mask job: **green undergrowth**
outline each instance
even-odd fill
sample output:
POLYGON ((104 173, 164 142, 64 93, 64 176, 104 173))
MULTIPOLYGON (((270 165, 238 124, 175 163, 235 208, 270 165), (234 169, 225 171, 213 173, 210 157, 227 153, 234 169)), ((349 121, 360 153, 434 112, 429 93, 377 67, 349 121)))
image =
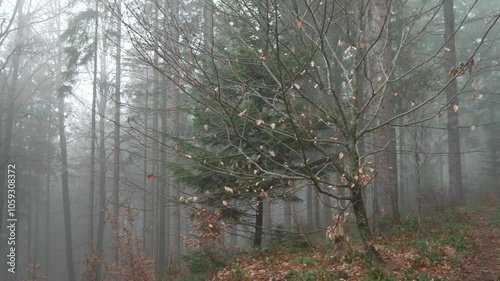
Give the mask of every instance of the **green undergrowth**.
POLYGON ((457 208, 449 211, 427 214, 423 216, 420 220, 416 218, 408 218, 399 226, 394 229, 392 235, 405 237, 408 238, 399 241, 404 244, 409 242, 409 245, 415 247, 423 257, 428 259, 432 262, 441 262, 445 260, 457 261, 461 257, 472 247, 472 241, 466 236, 466 232, 473 224, 473 215, 483 211, 484 207, 479 207, 474 204, 469 206, 457 208))
MULTIPOLYGON (((409 217, 394 227, 392 231, 377 235, 374 244, 387 263, 381 267, 373 264, 366 256, 358 239, 352 239, 356 234, 355 230, 350 230, 351 242, 341 249, 336 248, 331 242, 321 238, 325 233, 316 233, 312 235, 300 235, 280 230, 274 231, 272 239, 275 243, 269 246, 251 250, 247 250, 232 258, 212 254, 211 258, 207 258, 206 253, 198 252, 185 257, 190 274, 187 278, 177 280, 190 281, 202 280, 208 270, 220 270, 217 275, 224 276, 214 280, 268 280, 279 272, 284 280, 297 281, 307 280, 316 281, 354 280, 369 281, 408 281, 412 280, 429 281, 453 280, 453 267, 458 265, 474 246, 473 241, 468 236, 468 232, 474 230, 478 216, 484 215, 486 209, 493 205, 477 203, 455 208, 448 211, 425 214, 420 218, 409 217)), ((500 228, 500 207, 488 216, 488 227, 500 228)))
POLYGON ((495 211, 491 214, 488 220, 488 226, 493 228, 500 229, 500 207, 497 207, 495 211))

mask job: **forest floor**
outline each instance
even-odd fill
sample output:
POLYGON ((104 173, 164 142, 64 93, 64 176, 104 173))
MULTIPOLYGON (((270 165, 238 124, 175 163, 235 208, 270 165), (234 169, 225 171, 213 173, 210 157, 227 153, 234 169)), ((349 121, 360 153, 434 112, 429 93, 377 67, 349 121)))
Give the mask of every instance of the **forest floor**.
POLYGON ((493 202, 486 208, 484 213, 478 214, 474 219, 473 227, 468 230, 466 234, 473 240, 475 246, 472 253, 468 255, 462 260, 460 270, 457 275, 456 280, 478 281, 483 281, 491 280, 495 281, 500 280, 500 209, 499 202, 493 202))
POLYGON ((377 236, 373 244, 383 258, 385 265, 379 268, 365 258, 360 243, 355 239, 341 250, 330 243, 326 247, 324 243, 311 247, 310 242, 308 247, 274 246, 244 253, 235 257, 228 266, 217 272, 211 280, 263 280, 268 281, 291 280, 347 280, 376 281, 408 280, 429 281, 433 280, 470 281, 500 281, 500 199, 490 199, 447 211, 425 215, 419 220, 412 218, 397 226, 389 233, 377 236))

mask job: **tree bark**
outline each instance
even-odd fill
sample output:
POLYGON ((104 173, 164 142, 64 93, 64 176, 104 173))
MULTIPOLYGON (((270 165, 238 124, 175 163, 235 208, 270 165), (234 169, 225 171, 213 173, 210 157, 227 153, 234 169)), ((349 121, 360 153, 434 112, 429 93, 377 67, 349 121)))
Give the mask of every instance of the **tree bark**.
MULTIPOLYGON (((49 145, 48 147, 47 152, 47 160, 46 183, 46 196, 45 222, 45 262, 44 266, 45 270, 45 274, 50 281, 50 247, 51 243, 50 238, 50 205, 51 187, 52 159, 53 153, 49 145)), ((48 138, 47 136, 48 143, 51 143, 52 137, 50 125, 52 120, 49 115, 48 121, 49 127, 48 138)))
MULTIPOLYGON (((106 146, 105 139, 106 137, 105 130, 106 110, 108 99, 107 93, 106 92, 108 83, 107 70, 106 68, 107 64, 107 54, 108 41, 106 36, 103 36, 102 43, 102 52, 100 64, 100 71, 101 75, 100 80, 99 94, 100 98, 99 103, 99 210, 97 231, 96 254, 100 254, 103 250, 104 231, 106 223, 106 219, 104 211, 106 208, 106 179, 107 171, 106 146)), ((107 20, 107 10, 105 9, 102 13, 103 14, 102 27, 107 20)), ((100 280, 101 267, 96 268, 97 280, 100 280)))
MULTIPOLYGON (((371 82, 372 87, 368 94, 377 96, 380 101, 379 107, 372 112, 379 111, 376 124, 379 124, 394 116, 396 105, 395 97, 387 91, 384 84, 392 63, 392 55, 389 32, 390 15, 388 2, 384 0, 373 0, 368 3, 368 13, 366 19, 366 34, 368 46, 371 46, 368 56, 368 78, 371 82)), ((375 229, 384 230, 399 222, 397 179, 396 137, 395 128, 389 125, 380 128, 374 132, 374 150, 383 150, 376 154, 374 164, 377 174, 375 180, 375 197, 374 206, 375 218, 374 223, 375 229)), ((376 101, 373 105, 377 105, 376 101)))
MULTIPOLYGON (((159 58, 158 53, 159 49, 156 43, 154 47, 155 48, 153 62, 154 66, 153 81, 153 137, 152 155, 153 169, 153 174, 158 176, 160 163, 159 152, 159 109, 160 111, 159 97, 160 93, 159 88, 159 74, 156 68, 159 67, 159 58)), ((154 234, 154 240, 156 247, 154 247, 156 251, 156 268, 157 276, 166 271, 166 264, 165 245, 164 241, 159 240, 164 233, 159 226, 160 223, 158 218, 159 216, 160 200, 159 193, 160 195, 159 181, 157 178, 154 182, 154 190, 152 198, 153 200, 153 225, 155 229, 154 234)), ((158 22, 159 20, 159 7, 155 5, 154 12, 155 22, 154 24, 155 32, 159 30, 158 22)))
MULTIPOLYGON (((65 114, 64 95, 60 92, 58 99, 58 116, 59 130, 61 166, 61 177, 62 183, 61 183, 63 199, 63 211, 65 235, 65 251, 66 257, 67 277, 69 281, 76 281, 73 257, 72 230, 71 211, 70 206, 69 191, 68 172, 67 151, 65 129, 65 114)), ((58 64, 58 85, 61 86, 60 79, 61 72, 59 62, 58 64)))
POLYGON ((291 202, 287 200, 287 201, 284 202, 284 229, 288 231, 291 231, 292 229, 292 213, 291 202))
MULTIPOLYGON (((461 204, 464 200, 464 196, 462 179, 461 160, 459 125, 459 111, 455 111, 454 107, 459 105, 456 77, 455 76, 445 89, 447 99, 450 105, 447 110, 447 116, 448 120, 447 124, 448 144, 448 165, 450 198, 453 204, 461 204)), ((454 32, 455 32, 454 19, 453 0, 444 0, 443 7, 445 30, 444 37, 445 41, 444 64, 446 72, 451 68, 456 66, 456 50, 454 32)))
MULTIPOLYGON (((115 123, 114 130, 114 144, 113 167, 113 212, 116 216, 120 216, 120 155, 121 143, 120 139, 121 97, 121 31, 121 18, 117 17, 117 30, 116 51, 117 51, 115 64, 116 64, 115 84, 114 119, 115 123)), ((119 259, 119 249, 116 245, 113 249, 113 259, 118 265, 119 259)), ((121 0, 117 0, 116 4, 119 17, 121 14, 121 0)), ((115 232, 119 231, 118 225, 114 230, 115 232)))
POLYGON ((254 247, 259 248, 257 247, 261 247, 262 243, 263 225, 263 202, 264 198, 262 196, 258 196, 257 198, 256 207, 256 219, 255 226, 254 243, 254 247))
MULTIPOLYGON (((180 196, 180 186, 176 183, 174 178, 170 179, 172 189, 169 191, 169 195, 173 195, 175 204, 174 205, 174 210, 173 214, 174 224, 172 228, 172 235, 173 239, 171 243, 172 245, 172 261, 176 268, 180 262, 181 257, 180 254, 181 247, 180 246, 180 240, 182 226, 181 217, 181 209, 179 200, 180 196)), ((177 74, 175 75, 174 82, 172 89, 172 104, 171 104, 173 111, 172 117, 173 133, 177 139, 181 136, 180 122, 181 118, 180 105, 180 91, 178 85, 180 85, 180 80, 177 74)), ((178 58, 181 57, 179 46, 180 35, 179 32, 178 27, 172 27, 172 36, 173 48, 178 58)), ((174 19, 174 22, 179 22, 180 14, 180 0, 172 0, 172 14, 171 18, 174 19)), ((181 160, 176 153, 173 160, 177 163, 181 160)))
POLYGON ((97 92, 97 64, 98 48, 99 12, 99 1, 97 0, 95 2, 96 16, 95 20, 94 37, 94 56, 93 79, 93 90, 91 112, 92 110, 91 125, 91 138, 90 159, 89 202, 88 201, 89 207, 89 227, 88 231, 89 239, 89 252, 92 256, 94 253, 94 205, 95 183, 95 155, 96 133, 96 114, 97 92))
POLYGON ((368 219, 363 201, 360 187, 356 185, 351 190, 352 202, 354 213, 356 217, 356 222, 360 235, 362 239, 367 256, 372 260, 378 264, 382 264, 383 260, 371 244, 372 238, 371 231, 370 231, 368 219))
POLYGON ((307 185, 306 200, 306 206, 307 220, 306 225, 313 229, 314 222, 313 217, 314 219, 313 208, 313 186, 309 185, 308 187, 307 185))
POLYGON ((144 156, 143 169, 144 173, 143 180, 143 228, 142 232, 143 240, 143 250, 146 254, 148 250, 148 233, 147 231, 150 218, 149 218, 147 210, 148 206, 148 173, 148 146, 149 144, 148 139, 149 129, 148 125, 149 111, 149 67, 146 74, 146 84, 145 101, 144 122, 144 156))

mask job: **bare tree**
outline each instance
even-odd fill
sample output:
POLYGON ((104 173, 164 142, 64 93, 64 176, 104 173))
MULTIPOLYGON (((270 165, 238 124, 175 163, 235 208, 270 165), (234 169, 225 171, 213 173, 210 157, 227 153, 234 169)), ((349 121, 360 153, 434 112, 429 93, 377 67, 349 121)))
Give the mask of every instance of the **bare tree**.
MULTIPOLYGON (((442 94, 447 85, 439 85, 409 109, 395 112, 394 86, 408 80, 415 71, 428 68, 436 54, 416 62, 410 70, 399 73, 395 71, 402 53, 428 34, 431 24, 418 25, 414 23, 421 18, 418 13, 402 20, 398 29, 402 34, 397 42, 391 42, 391 13, 397 13, 397 7, 383 1, 346 1, 344 6, 334 1, 223 1, 213 4, 215 13, 223 14, 214 24, 213 45, 199 39, 206 33, 208 22, 201 25, 165 15, 170 20, 168 28, 175 28, 179 34, 168 30, 159 37, 148 18, 140 13, 134 13, 131 5, 127 6, 134 18, 125 20, 128 33, 141 59, 150 64, 196 104, 189 113, 200 118, 195 120, 195 136, 189 139, 171 138, 181 143, 173 149, 190 161, 192 173, 183 169, 184 178, 199 178, 208 180, 196 183, 209 189, 209 194, 202 203, 224 210, 232 209, 230 202, 245 203, 255 209, 255 246, 260 244, 262 201, 273 193, 276 187, 290 189, 294 186, 312 186, 315 192, 334 199, 347 202, 346 207, 352 207, 359 231, 369 255, 377 260, 377 253, 371 245, 372 236, 362 193, 375 178, 379 216, 388 218, 393 223, 398 223, 396 143, 397 137, 394 126, 403 127, 421 123, 436 116, 439 108, 419 120, 405 120, 406 116, 428 106, 442 94), (170 67, 161 69, 155 62, 157 55, 170 67), (179 42, 180 51, 171 42, 179 42), (155 49, 154 56, 145 51, 155 49), (370 135, 374 135, 374 144, 370 142, 370 135), (330 36, 334 29, 339 36, 330 36)), ((439 5, 425 12, 435 16, 439 9, 439 5)))

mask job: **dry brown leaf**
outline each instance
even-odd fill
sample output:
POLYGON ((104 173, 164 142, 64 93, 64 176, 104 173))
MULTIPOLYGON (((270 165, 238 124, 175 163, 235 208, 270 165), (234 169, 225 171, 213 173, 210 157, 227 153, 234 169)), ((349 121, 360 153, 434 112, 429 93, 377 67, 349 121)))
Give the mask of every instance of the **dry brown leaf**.
POLYGON ((239 117, 243 116, 246 112, 248 110, 246 109, 244 110, 238 114, 239 117))

